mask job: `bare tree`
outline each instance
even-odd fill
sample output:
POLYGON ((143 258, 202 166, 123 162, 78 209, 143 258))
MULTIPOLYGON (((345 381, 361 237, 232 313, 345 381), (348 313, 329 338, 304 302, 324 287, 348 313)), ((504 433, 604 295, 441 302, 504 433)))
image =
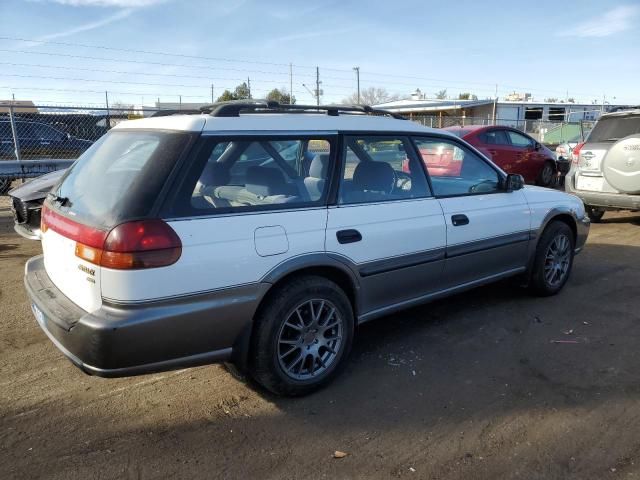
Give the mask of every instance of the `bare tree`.
MULTIPOLYGON (((400 96, 396 94, 391 94, 384 88, 369 87, 360 91, 360 104, 365 105, 375 105, 400 99, 400 96)), ((354 93, 342 101, 343 104, 358 104, 358 97, 357 93, 354 93)))
POLYGON ((435 93, 435 98, 438 99, 446 99, 447 97, 447 89, 443 89, 438 92, 435 93))
POLYGON ((135 106, 132 104, 127 104, 121 101, 117 100, 109 104, 109 106, 110 110, 119 111, 116 113, 131 114, 135 113, 135 106))

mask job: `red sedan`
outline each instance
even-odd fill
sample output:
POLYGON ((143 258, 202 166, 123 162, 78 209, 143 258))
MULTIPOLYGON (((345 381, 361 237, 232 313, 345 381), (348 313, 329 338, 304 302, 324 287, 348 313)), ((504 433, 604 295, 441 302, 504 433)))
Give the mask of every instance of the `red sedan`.
MULTIPOLYGON (((509 127, 495 126, 468 125, 463 127, 459 126, 449 127, 444 129, 456 135, 475 147, 483 153, 507 173, 513 173, 522 175, 527 183, 535 183, 545 187, 551 185, 558 169, 555 154, 549 149, 521 131, 509 127)), ((434 161, 430 152, 421 152, 425 161, 429 164, 434 161)), ((439 156, 437 161, 443 167, 448 163, 446 158, 439 156)))

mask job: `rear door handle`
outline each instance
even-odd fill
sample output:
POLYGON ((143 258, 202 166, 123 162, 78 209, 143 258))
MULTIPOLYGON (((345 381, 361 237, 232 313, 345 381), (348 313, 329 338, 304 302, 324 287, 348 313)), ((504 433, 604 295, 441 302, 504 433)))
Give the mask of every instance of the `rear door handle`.
POLYGON ((340 244, 354 243, 362 240, 362 236, 358 230, 352 229, 345 230, 337 231, 336 235, 337 239, 340 244))
POLYGON ((460 226, 469 224, 469 219, 466 215, 462 214, 456 214, 451 217, 452 222, 453 226, 460 226))

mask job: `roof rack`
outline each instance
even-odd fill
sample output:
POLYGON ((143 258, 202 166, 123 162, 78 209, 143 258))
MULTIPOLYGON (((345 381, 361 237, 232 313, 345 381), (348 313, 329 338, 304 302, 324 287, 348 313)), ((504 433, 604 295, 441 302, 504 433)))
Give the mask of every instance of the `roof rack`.
POLYGON ((369 106, 363 105, 311 105, 281 104, 275 101, 261 100, 239 100, 224 102, 220 102, 201 107, 199 112, 207 113, 215 117, 236 117, 243 113, 313 113, 326 112, 327 115, 333 116, 337 116, 341 113, 372 115, 388 116, 398 119, 406 120, 401 115, 381 109, 375 109, 369 106))
POLYGON ((168 109, 166 110, 159 110, 153 113, 150 117, 160 117, 176 115, 202 114, 201 110, 190 109, 181 109, 183 110, 175 109, 168 109))

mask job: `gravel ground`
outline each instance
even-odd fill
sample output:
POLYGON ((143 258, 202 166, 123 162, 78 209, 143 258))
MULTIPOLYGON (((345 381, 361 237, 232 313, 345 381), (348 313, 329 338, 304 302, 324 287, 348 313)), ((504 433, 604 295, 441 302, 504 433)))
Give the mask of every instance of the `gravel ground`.
POLYGON ((593 226, 586 251, 577 257, 572 278, 561 295, 544 299, 534 298, 508 281, 375 321, 361 327, 349 365, 339 379, 323 391, 302 399, 280 399, 234 378, 218 365, 125 379, 104 379, 85 376, 61 355, 35 324, 22 285, 23 262, 40 252, 40 243, 21 239, 13 233, 6 197, 0 199, 0 478, 112 479, 133 478, 426 478, 436 479, 483 478, 567 479, 640 478, 640 360, 637 340, 640 336, 640 216, 633 214, 607 214, 605 223, 593 226), (336 449, 348 454, 343 459, 332 458, 336 449), (572 340, 578 343, 556 343, 552 340, 572 340))

